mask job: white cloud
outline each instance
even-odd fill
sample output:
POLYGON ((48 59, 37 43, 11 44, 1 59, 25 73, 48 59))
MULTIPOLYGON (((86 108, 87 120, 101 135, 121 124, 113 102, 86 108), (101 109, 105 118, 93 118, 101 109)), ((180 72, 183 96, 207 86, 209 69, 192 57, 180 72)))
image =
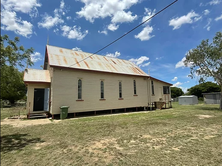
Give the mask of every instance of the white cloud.
POLYGON ((139 66, 140 67, 145 67, 149 65, 150 63, 151 62, 146 62, 148 63, 145 63, 139 66))
POLYGON ((184 62, 186 59, 186 57, 183 57, 181 61, 177 62, 177 65, 176 63, 175 68, 185 67, 184 62))
POLYGON ((154 59, 159 60, 160 60, 164 57, 157 57, 154 59))
POLYGON ((121 53, 117 51, 113 54, 114 53, 110 53, 106 54, 107 57, 111 57, 116 58, 120 56, 121 54, 121 53))
POLYGON ((137 18, 137 15, 133 16, 132 17, 132 12, 128 11, 129 12, 121 11, 117 11, 119 12, 115 13, 111 20, 112 23, 120 23, 127 22, 131 22, 137 18))
POLYGON ((173 30, 178 29, 184 24, 191 24, 201 19, 201 16, 193 11, 190 12, 186 15, 180 16, 182 17, 177 17, 173 19, 172 18, 169 22, 169 26, 173 26, 173 30))
POLYGON ((212 20, 210 17, 207 22, 207 23, 208 24, 203 27, 207 29, 207 31, 210 31, 210 24, 212 20))
POLYGON ((183 82, 185 83, 189 83, 191 81, 185 81, 187 82, 183 82))
POLYGON ((85 4, 85 5, 82 9, 81 7, 81 11, 75 12, 80 16, 78 17, 83 17, 87 20, 91 22, 94 22, 95 19, 102 18, 111 17, 112 19, 115 18, 117 22, 118 21, 124 21, 128 22, 133 19, 129 17, 128 16, 132 14, 131 12, 126 15, 126 13, 122 13, 123 15, 123 16, 118 12, 123 12, 139 2, 139 0, 115 0, 111 1, 107 0, 80 0, 81 2, 85 4), (123 18, 126 16, 128 19, 123 18))
POLYGON ((20 19, 22 18, 17 18, 16 12, 12 11, 8 11, 3 9, 1 15, 1 19, 2 27, 0 27, 4 30, 9 31, 13 31, 17 34, 21 35, 25 37, 31 37, 29 36, 33 33, 32 29, 33 25, 30 22, 26 21, 20 19))
POLYGON ((177 81, 178 77, 175 77, 171 80, 173 81, 177 81))
POLYGON ((207 15, 211 12, 207 9, 206 10, 205 9, 203 13, 205 14, 203 15, 207 15))
POLYGON ((65 5, 64 0, 62 0, 60 4, 60 9, 64 9, 65 5))
POLYGON ((143 27, 143 30, 138 34, 133 37, 140 39, 141 41, 145 41, 150 39, 156 35, 151 35, 152 31, 153 31, 153 27, 149 26, 148 24, 144 29, 143 27))
POLYGON ((199 6, 206 6, 202 3, 200 3, 199 6))
POLYGON ((215 21, 222 20, 222 13, 221 16, 215 18, 215 21))
POLYGON ((187 93, 188 91, 187 92, 188 88, 186 87, 178 87, 181 88, 184 93, 187 93))
POLYGON ((42 57, 40 53, 38 52, 33 53, 35 54, 31 54, 31 60, 32 62, 36 62, 42 60, 42 57))
POLYGON ((82 52, 81 48, 75 47, 76 48, 72 48, 72 50, 77 51, 78 51, 82 52))
MULTIPOLYGON (((147 24, 152 20, 150 20, 144 24, 145 26, 142 31, 138 34, 133 37, 140 39, 142 41, 150 40, 151 38, 155 36, 156 35, 151 35, 152 31, 153 31, 153 27, 147 24)), ((143 15, 142 22, 143 22, 149 18, 153 15, 154 15, 156 10, 154 8, 153 12, 151 9, 145 8, 144 16, 145 15, 144 17, 143 15)))
POLYGON ((85 32, 81 32, 81 27, 75 27, 77 26, 70 27, 66 25, 65 25, 61 27, 61 29, 63 32, 63 34, 62 35, 69 38, 70 39, 82 40, 88 33, 88 30, 85 30, 85 32))
POLYGON ((59 24, 64 22, 59 16, 55 16, 55 17, 50 16, 47 14, 45 14, 41 22, 38 23, 38 26, 41 27, 48 29, 49 29, 59 24))
POLYGON ((172 85, 174 86, 171 87, 178 87, 184 83, 178 82, 172 85))
POLYGON ((216 5, 221 3, 222 1, 220 0, 213 0, 208 3, 211 5, 216 5))
POLYGON ((132 58, 128 60, 132 62, 135 64, 140 67, 144 67, 149 65, 150 63, 151 62, 143 63, 149 60, 149 57, 143 56, 139 57, 141 58, 136 59, 132 58))
POLYGON ((107 33, 108 35, 107 30, 102 30, 104 31, 99 31, 97 32, 103 34, 107 35, 107 33))
POLYGON ((125 11, 127 10, 132 6, 140 2, 138 1, 140 0, 111 0, 113 1, 107 0, 78 0, 85 4, 84 6, 80 11, 76 12, 79 17, 84 17, 86 20, 91 22, 92 23, 93 23, 95 19, 110 17, 111 18, 111 22, 108 27, 109 30, 114 31, 118 29, 119 25, 116 24, 120 23, 131 22, 137 19, 137 15, 132 15, 134 14, 130 11, 125 11))
POLYGON ((65 5, 64 1, 62 0, 60 4, 60 8, 56 8, 54 11, 54 17, 49 15, 46 12, 42 19, 38 24, 38 26, 44 28, 49 29, 53 27, 58 25, 59 24, 64 23, 64 21, 61 17, 61 15, 65 15, 64 9, 65 5))
MULTIPOLYGON (((145 21, 155 14, 156 10, 155 8, 152 12, 152 10, 148 8, 144 8, 145 10, 144 14, 146 15, 144 17, 143 15, 142 22, 144 22, 145 21)), ((150 18, 150 20, 146 22, 146 24, 150 22, 151 20, 150 18)))
POLYGON ((37 0, 25 0, 21 1, 15 0, 2 0, 1 2, 3 7, 4 7, 5 10, 10 11, 23 12, 21 13, 31 14, 33 11, 34 10, 38 12, 37 7, 41 7, 41 4, 37 2, 39 1, 37 0))
POLYGON ((59 32, 59 29, 57 28, 52 31, 56 33, 59 32))
POLYGON ((69 20, 71 19, 71 16, 67 16, 66 19, 69 20))
POLYGON ((33 25, 29 22, 18 17, 17 18, 17 13, 20 12, 25 14, 29 14, 30 17, 35 17, 39 14, 38 13, 37 7, 41 7, 41 4, 37 2, 37 0, 20 1, 14 0, 2 0, 1 2, 2 6, 1 13, 1 25, 2 23, 1 29, 8 31, 12 31, 16 33, 25 37, 29 37, 32 35, 33 31, 32 32, 33 25))
MULTIPOLYGON (((176 63, 175 68, 178 68, 183 67, 181 68, 185 67, 184 61, 186 60, 186 57, 183 57, 181 61, 177 62, 177 65, 176 63)), ((192 62, 188 63, 188 66, 186 67, 191 67, 192 66, 192 62)), ((185 56, 187 54, 186 52, 185 56)))
POLYGON ((114 31, 118 29, 119 27, 119 25, 113 24, 112 23, 108 25, 108 29, 112 31, 114 31))

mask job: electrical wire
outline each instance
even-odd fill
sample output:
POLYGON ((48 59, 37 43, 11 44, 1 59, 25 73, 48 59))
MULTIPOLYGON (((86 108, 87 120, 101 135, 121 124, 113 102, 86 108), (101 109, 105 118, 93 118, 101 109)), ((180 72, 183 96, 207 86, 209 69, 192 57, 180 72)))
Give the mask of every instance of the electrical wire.
POLYGON ((113 44, 130 33, 139 27, 144 24, 148 21, 162 12, 171 6, 179 0, 176 0, 174 1, 159 11, 155 14, 150 17, 135 27, 118 38, 112 42, 108 44, 102 48, 97 51, 93 53, 89 56, 69 66, 69 67, 80 63, 81 62, 89 58, 94 55, 103 50, 109 46, 113 44))

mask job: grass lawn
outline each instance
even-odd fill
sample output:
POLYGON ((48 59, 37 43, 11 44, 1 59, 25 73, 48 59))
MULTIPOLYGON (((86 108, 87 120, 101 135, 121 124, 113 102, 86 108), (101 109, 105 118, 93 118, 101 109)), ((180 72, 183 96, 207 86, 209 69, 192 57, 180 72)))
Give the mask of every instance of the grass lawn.
MULTIPOLYGON (((201 104, 193 106, 180 106, 175 102, 172 109, 124 114, 120 114, 111 116, 94 116, 75 119, 67 119, 62 121, 54 120, 47 124, 39 125, 33 125, 21 127, 14 127, 10 125, 1 125, 1 166, 11 165, 63 165, 121 165, 179 165, 222 165, 222 111, 218 111, 219 105, 207 105, 201 104)), ((1 112, 5 118, 8 110, 3 109, 1 112)), ((26 120, 25 123, 32 123, 33 120, 26 120)))

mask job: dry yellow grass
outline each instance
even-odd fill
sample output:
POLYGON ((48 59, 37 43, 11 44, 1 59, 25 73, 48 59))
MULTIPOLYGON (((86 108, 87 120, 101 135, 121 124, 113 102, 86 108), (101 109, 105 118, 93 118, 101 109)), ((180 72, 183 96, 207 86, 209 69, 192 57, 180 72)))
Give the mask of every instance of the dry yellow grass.
MULTIPOLYGON (((8 124, 1 125, 1 161, 2 165, 83 165, 177 165, 221 165, 222 161, 222 111, 218 110, 219 105, 208 105, 180 106, 174 103, 173 109, 124 114, 120 114, 113 116, 97 116, 75 119, 68 119, 61 121, 55 120, 46 124, 36 125, 25 125, 18 127, 8 124)), ((23 122, 31 124, 33 120, 26 120, 23 122)))

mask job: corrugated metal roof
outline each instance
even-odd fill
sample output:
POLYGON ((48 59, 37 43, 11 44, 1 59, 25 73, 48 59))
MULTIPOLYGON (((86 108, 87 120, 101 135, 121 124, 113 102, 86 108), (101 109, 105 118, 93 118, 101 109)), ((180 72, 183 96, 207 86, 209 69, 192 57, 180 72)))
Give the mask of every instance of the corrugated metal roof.
POLYGON ((82 52, 53 46, 47 45, 47 52, 49 60, 49 65, 52 66, 66 67, 69 68, 80 69, 98 71, 123 74, 133 75, 144 76, 148 76, 148 75, 132 62, 125 60, 114 58, 98 55, 94 55, 78 64, 78 62, 91 55, 90 53, 82 52))
POLYGON ((50 83, 51 81, 49 70, 45 70, 31 69, 25 69, 24 74, 24 79, 23 77, 24 82, 37 82, 50 83))

